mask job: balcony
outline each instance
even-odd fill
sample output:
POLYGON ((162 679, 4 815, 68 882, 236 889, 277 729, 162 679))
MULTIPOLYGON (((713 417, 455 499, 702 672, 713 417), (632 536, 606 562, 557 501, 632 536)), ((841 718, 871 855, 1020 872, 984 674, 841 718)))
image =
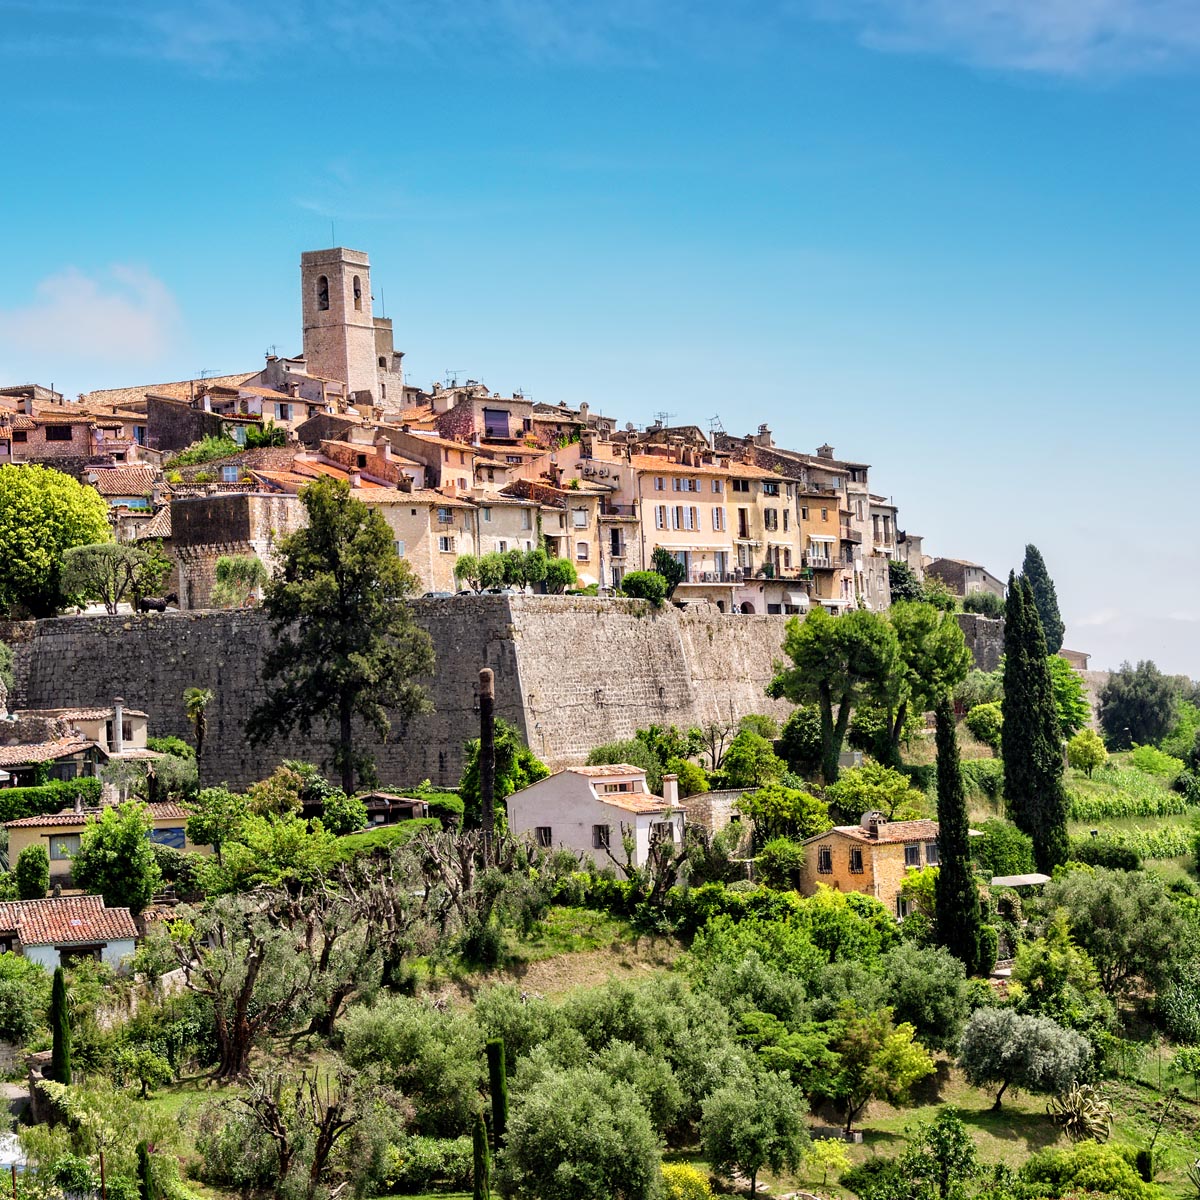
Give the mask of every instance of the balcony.
POLYGON ((841 527, 841 540, 853 543, 861 544, 863 540, 861 532, 856 531, 849 526, 845 525, 841 527))
POLYGON ((842 565, 839 561, 828 556, 821 556, 805 553, 803 556, 803 562, 804 566, 813 569, 821 569, 825 570, 838 568, 842 565))
POLYGON ((601 506, 599 513, 600 519, 637 519, 637 510, 635 504, 619 504, 605 501, 601 506))

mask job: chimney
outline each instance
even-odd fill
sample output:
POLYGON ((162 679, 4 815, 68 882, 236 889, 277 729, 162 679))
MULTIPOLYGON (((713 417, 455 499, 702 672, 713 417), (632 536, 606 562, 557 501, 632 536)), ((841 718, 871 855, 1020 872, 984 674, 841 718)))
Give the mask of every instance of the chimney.
POLYGON ((888 823, 885 815, 879 811, 869 810, 862 815, 860 826, 870 838, 877 839, 879 835, 879 828, 888 823))
POLYGON ((392 459, 392 449, 390 443, 385 437, 381 435, 375 439, 374 445, 382 462, 390 462, 392 459))
POLYGON ((679 788, 678 775, 669 773, 662 776, 662 784, 663 799, 669 806, 677 806, 679 802, 679 788))
POLYGON ((361 475, 359 471, 355 470, 351 470, 349 473, 349 481, 351 489, 361 488, 361 475))
POLYGON ((22 398, 21 407, 21 411, 28 416, 32 416, 34 408, 33 397, 31 394, 22 398))
POLYGON ((203 411, 208 412, 212 411, 210 396, 206 393, 204 393, 201 398, 203 411))
POLYGON ((300 383, 297 381, 292 381, 289 386, 290 395, 294 398, 299 398, 300 394, 300 383))
POLYGON ((580 403, 578 412, 580 420, 586 424, 590 411, 590 405, 585 401, 580 403))
POLYGON ((77 793, 74 800, 74 812, 77 814, 82 814, 84 810, 83 798, 82 793, 77 793))
POLYGON ((124 699, 116 696, 113 701, 113 731, 110 748, 110 753, 119 755, 124 752, 123 724, 123 711, 124 699))

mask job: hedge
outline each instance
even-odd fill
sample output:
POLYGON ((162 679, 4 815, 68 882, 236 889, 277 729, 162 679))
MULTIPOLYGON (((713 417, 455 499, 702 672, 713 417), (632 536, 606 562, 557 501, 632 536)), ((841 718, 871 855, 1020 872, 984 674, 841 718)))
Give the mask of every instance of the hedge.
POLYGON ((101 780, 93 777, 81 777, 70 781, 53 781, 36 786, 0 789, 0 822, 7 822, 25 817, 58 812, 73 806, 77 797, 82 797, 85 807, 99 806, 102 790, 101 780))

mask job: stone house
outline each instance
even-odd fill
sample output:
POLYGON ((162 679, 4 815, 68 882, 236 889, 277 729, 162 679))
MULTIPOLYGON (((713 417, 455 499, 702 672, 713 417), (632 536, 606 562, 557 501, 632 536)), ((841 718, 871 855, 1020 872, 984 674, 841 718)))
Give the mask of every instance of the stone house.
POLYGON ((634 840, 633 865, 646 866, 652 849, 662 838, 682 846, 685 813, 679 802, 677 777, 664 776, 664 797, 654 796, 647 788, 645 770, 626 764, 602 766, 586 766, 564 769, 510 796, 507 801, 509 828, 514 835, 530 837, 545 849, 567 849, 591 858, 598 867, 611 866, 624 870, 623 836, 629 832, 634 840))
POLYGON ((0 952, 19 953, 50 971, 80 958, 91 958, 118 969, 134 953, 139 934, 129 908, 106 908, 102 896, 88 895, 37 900, 0 902, 0 952))
POLYGON ((378 508, 391 529, 397 554, 408 561, 428 592, 451 593, 459 589, 454 573, 454 565, 459 555, 476 553, 474 507, 468 500, 431 489, 415 489, 409 492, 378 488, 361 490, 358 498, 378 508))
POLYGON ((901 886, 909 871, 938 864, 938 824, 933 820, 889 821, 879 813, 867 812, 857 826, 839 826, 805 840, 800 891, 806 895, 814 894, 819 883, 843 891, 854 891, 873 896, 900 919, 908 913, 900 894, 901 886))
POLYGON ((935 558, 925 566, 925 574, 941 580, 955 596, 962 597, 979 592, 987 592, 1003 598, 1006 592, 1005 583, 978 564, 965 560, 949 558, 935 558))
MULTIPOLYGON (((79 849, 81 837, 88 824, 98 819, 104 808, 78 806, 61 812, 20 818, 6 823, 5 827, 8 833, 10 862, 15 863, 22 850, 32 845, 45 845, 49 854, 51 883, 67 888, 71 887, 71 860, 79 849)), ((189 811, 175 803, 156 803, 147 805, 152 826, 150 841, 184 851, 206 853, 210 849, 192 843, 185 832, 189 811)))
POLYGON ((156 468, 149 466, 87 468, 82 479, 102 496, 112 512, 121 509, 150 513, 153 508, 153 497, 161 475, 156 468))

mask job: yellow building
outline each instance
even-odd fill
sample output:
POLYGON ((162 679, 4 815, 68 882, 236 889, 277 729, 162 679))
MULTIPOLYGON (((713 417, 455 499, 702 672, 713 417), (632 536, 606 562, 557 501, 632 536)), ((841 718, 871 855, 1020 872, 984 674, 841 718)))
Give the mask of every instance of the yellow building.
MULTIPOLYGON (((15 863, 23 849, 33 845, 44 845, 49 853, 50 882, 70 888, 71 860, 79 848, 81 836, 88 824, 100 818, 101 808, 81 808, 22 818, 7 823, 9 861, 15 863)), ((147 805, 152 825, 150 840, 182 851, 208 853, 212 848, 191 843, 186 834, 188 810, 175 803, 157 803, 147 805)))
POLYGON ((899 918, 906 916, 906 905, 899 892, 908 872, 938 864, 938 823, 927 819, 891 822, 878 813, 866 813, 859 825, 837 827, 804 841, 805 859, 801 874, 801 893, 813 895, 820 883, 846 892, 853 891, 873 896, 899 918))

